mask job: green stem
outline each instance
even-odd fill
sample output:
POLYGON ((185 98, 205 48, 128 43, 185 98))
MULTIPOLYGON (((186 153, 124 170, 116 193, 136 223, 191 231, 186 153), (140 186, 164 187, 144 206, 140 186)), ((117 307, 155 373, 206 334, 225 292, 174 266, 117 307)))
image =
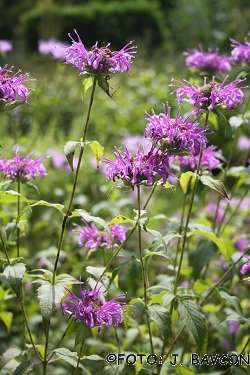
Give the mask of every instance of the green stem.
MULTIPOLYGON (((139 254, 142 272, 143 286, 144 302, 145 306, 147 323, 149 334, 151 353, 154 353, 153 343, 152 339, 152 335, 149 318, 147 312, 147 284, 145 267, 143 259, 142 245, 141 232, 141 227, 142 226, 138 225, 138 236, 139 254)), ((137 189, 138 207, 138 221, 140 220, 141 214, 141 206, 140 199, 141 201, 140 190, 140 185, 137 185, 137 189)))
POLYGON ((84 345, 84 341, 83 341, 80 348, 78 359, 77 363, 74 373, 74 375, 78 374, 77 373, 77 372, 80 362, 82 354, 83 347, 84 345))
MULTIPOLYGON (((61 344, 67 333, 70 327, 73 322, 73 320, 70 320, 70 321, 67 327, 62 336, 58 342, 54 349, 58 348, 61 344)), ((55 353, 51 353, 48 357, 47 361, 49 362, 53 356, 54 354, 55 353)))
POLYGON ((17 182, 18 191, 17 204, 17 257, 20 257, 20 233, 19 222, 20 206, 20 179, 18 179, 17 182))
POLYGON ((7 262, 9 263, 7 264, 11 266, 11 263, 10 259, 8 255, 8 253, 5 243, 2 232, 0 229, 0 239, 2 243, 3 247, 7 262))
MULTIPOLYGON (((70 200, 67 211, 63 219, 62 225, 61 232, 58 244, 58 248, 54 267, 53 274, 53 278, 52 282, 54 285, 60 254, 61 250, 67 221, 71 213, 71 209, 73 201, 75 194, 77 183, 79 173, 83 154, 84 150, 84 147, 81 147, 80 153, 77 166, 71 194, 70 200)), ((97 80, 96 76, 94 79, 90 100, 88 111, 85 125, 83 133, 82 142, 84 143, 86 139, 87 132, 89 123, 90 115, 93 103, 96 86, 97 80)))

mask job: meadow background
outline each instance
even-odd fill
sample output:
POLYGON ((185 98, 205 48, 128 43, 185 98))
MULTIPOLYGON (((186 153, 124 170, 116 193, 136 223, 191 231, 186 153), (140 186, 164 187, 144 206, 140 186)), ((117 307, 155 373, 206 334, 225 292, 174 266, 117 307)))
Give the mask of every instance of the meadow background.
MULTIPOLYGON (((123 141, 133 136, 144 135, 146 112, 162 113, 162 103, 168 102, 175 114, 178 108, 175 95, 171 95, 171 78, 192 80, 190 71, 185 65, 184 51, 201 46, 206 50, 219 48, 220 53, 230 55, 232 49, 229 37, 243 42, 250 29, 250 8, 248 0, 209 0, 148 0, 124 1, 36 0, 0 0, 0 38, 13 41, 13 50, 4 55, 0 55, 0 66, 9 65, 28 73, 35 80, 26 85, 35 89, 28 95, 28 104, 21 105, 14 110, 0 113, 0 137, 1 151, 7 159, 12 157, 14 146, 18 143, 20 152, 26 154, 35 151, 37 155, 51 155, 51 149, 62 154, 64 145, 70 140, 78 141, 81 136, 90 94, 81 102, 81 82, 78 71, 49 56, 41 55, 38 51, 38 41, 53 37, 62 42, 70 43, 68 33, 74 34, 73 29, 77 30, 85 46, 89 48, 97 41, 101 44, 111 42, 111 48, 119 50, 132 39, 137 47, 137 53, 128 75, 115 74, 109 83, 115 92, 113 101, 100 90, 96 92, 88 133, 88 140, 97 140, 105 149, 105 157, 112 158, 113 146, 121 147, 123 141)), ((129 217, 136 206, 136 197, 134 193, 110 189, 114 186, 96 166, 94 156, 90 149, 86 149, 74 201, 74 209, 81 208, 108 221, 120 213, 129 217)), ((29 270, 41 268, 51 269, 55 258, 61 222, 61 212, 44 206, 26 212, 22 217, 21 253, 29 270)), ((22 185, 22 194, 34 202, 41 199, 51 203, 65 204, 69 199, 73 181, 73 171, 55 167, 52 157, 44 163, 48 173, 44 179, 38 178, 34 182, 38 189, 22 185)), ((227 342, 231 350, 240 352, 249 334, 249 324, 243 322, 236 334, 231 334, 226 324, 219 325, 225 311, 228 316, 233 302, 228 298, 218 307, 221 301, 218 295, 207 309, 208 319, 213 327, 208 352, 225 353, 227 342)), ((201 274, 212 282, 217 282, 226 266, 224 259, 218 254, 216 246, 211 244, 201 253, 194 254, 198 244, 194 241, 189 245, 190 255, 185 255, 181 277, 182 286, 193 286, 201 274)), ((23 325, 20 307, 4 276, 0 276, 0 355, 10 346, 22 347, 23 343, 19 328, 23 325)), ((150 227, 164 233, 168 230, 178 230, 183 193, 178 184, 175 193, 169 189, 158 189, 148 209, 148 215, 153 218, 150 222, 150 227)), ((60 272, 85 280, 89 277, 86 266, 102 266, 100 256, 95 253, 89 254, 85 248, 78 245, 78 238, 71 221, 67 225, 67 231, 59 264, 60 272)), ((209 142, 222 149, 224 158, 228 158, 232 149, 232 136, 250 136, 249 122, 236 133, 223 119, 211 114, 209 120, 217 131, 208 136, 209 142)), ((189 375, 206 373, 221 375, 228 371, 222 366, 205 366, 201 369, 188 366, 189 359, 184 355, 198 350, 192 338, 188 335, 177 343, 173 352, 179 353, 186 365, 186 370, 167 367, 161 374, 189 375)), ((248 200, 242 212, 237 212, 231 219, 231 227, 225 235, 231 261, 238 250, 235 241, 243 237, 249 240, 249 227, 243 219, 248 216, 250 209, 248 200)), ((118 288, 134 298, 142 294, 140 263, 132 261, 128 268, 123 267, 115 283, 118 288)), ((16 197, 1 197, 0 206, 1 227, 6 227, 9 254, 14 257, 16 243, 13 225, 16 215, 16 197)), ((27 273, 24 278, 24 288, 31 291, 34 298, 26 300, 28 317, 37 342, 43 343, 43 331, 39 306, 35 297, 38 284, 30 284, 31 278, 27 273)), ((139 339, 135 321, 127 336, 119 327, 121 347, 140 352, 149 350, 141 312, 138 306, 137 323, 141 325, 139 339)), ((95 331, 94 337, 86 339, 86 355, 98 354, 104 358, 106 354, 117 350, 113 332, 107 330, 99 336, 95 331)), ((158 256, 151 259, 149 274, 152 284, 170 286, 173 281, 172 269, 158 256)), ((249 318, 249 284, 240 282, 239 268, 229 276, 226 286, 239 298, 245 317, 249 318)), ((218 196, 203 186, 197 188, 201 200, 196 201, 195 219, 203 218, 204 226, 209 215, 205 208, 208 203, 217 203, 218 196)), ((51 321, 53 332, 52 342, 57 343, 68 324, 67 317, 62 318, 59 307, 51 321)), ((50 369, 52 375, 73 374, 71 364, 62 361, 50 369)), ((84 365, 93 374, 102 374, 104 366, 102 361, 85 360, 84 365)), ((246 155, 236 144, 231 157, 231 165, 240 165, 246 155)), ((143 369, 133 366, 122 367, 115 372, 108 366, 105 373, 136 374, 143 369)), ((130 257, 136 252, 137 240, 136 235, 127 242, 123 257, 130 257)), ((77 323, 73 323, 68 334, 65 346, 73 351, 77 323)), ((234 194, 239 200, 247 189, 242 182, 234 194)), ((224 182, 229 195, 234 185, 234 178, 230 177, 224 182)), ((240 65, 235 65, 229 75, 234 79, 241 72, 240 65)), ((147 248, 153 239, 147 233, 143 239, 143 248, 147 248)), ((13 183, 6 186, 1 175, 1 190, 14 189, 13 183)), ((223 112, 226 119, 238 114, 238 110, 223 112)), ((10 371, 3 368, 0 375, 8 375, 10 371)), ((245 374, 238 369, 231 374, 245 374)), ((31 374, 40 374, 39 370, 31 370, 31 374)), ((221 172, 217 169, 214 173, 215 178, 221 172)), ((154 289, 155 295, 163 290, 154 289)), ((246 365, 245 371, 250 374, 250 370, 246 365)), ((78 218, 75 223, 82 224, 78 218)), ((185 104, 187 110, 191 107, 185 104)))

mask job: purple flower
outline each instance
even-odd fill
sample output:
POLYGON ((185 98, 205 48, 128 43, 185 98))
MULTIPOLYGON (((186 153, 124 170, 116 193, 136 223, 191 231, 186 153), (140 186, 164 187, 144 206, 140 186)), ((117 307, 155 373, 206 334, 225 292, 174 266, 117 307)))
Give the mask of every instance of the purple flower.
POLYGON ((19 156, 17 146, 14 151, 14 158, 7 160, 1 152, 0 154, 3 158, 3 160, 0 160, 0 172, 4 172, 4 178, 10 178, 14 181, 20 180, 24 180, 26 181, 31 179, 31 178, 35 179, 40 173, 43 179, 47 173, 45 168, 42 163, 49 157, 47 156, 42 156, 36 159, 32 159, 33 153, 28 154, 30 155, 24 156, 19 156))
POLYGON ((224 215, 225 209, 221 207, 220 206, 217 210, 217 204, 211 203, 210 202, 207 206, 207 209, 209 213, 214 214, 217 212, 216 221, 218 223, 220 223, 221 222, 224 215))
MULTIPOLYGON (((230 39, 232 43, 233 50, 231 52, 232 57, 235 62, 240 61, 238 62, 246 63, 250 64, 250 42, 246 39, 248 38, 244 38, 245 45, 244 45, 237 41, 233 39, 230 39)), ((250 35, 250 33, 247 34, 250 35)))
POLYGON ((80 284, 80 299, 71 291, 66 288, 69 292, 70 296, 65 298, 62 304, 62 313, 64 316, 67 312, 69 314, 69 318, 73 317, 75 321, 81 321, 92 329, 94 326, 98 326, 98 331, 99 333, 105 324, 108 327, 112 327, 117 328, 120 323, 122 322, 124 314, 124 306, 127 305, 123 302, 120 303, 116 302, 117 299, 126 297, 124 293, 114 298, 107 302, 101 290, 104 286, 102 283, 99 288, 97 283, 92 291, 89 290, 89 283, 87 280, 85 290, 82 290, 81 283, 80 284))
POLYGON ((83 219, 81 220, 85 223, 85 227, 75 224, 73 224, 81 229, 73 231, 79 233, 79 238, 78 242, 79 246, 85 246, 90 249, 99 248, 104 242, 108 250, 111 246, 111 244, 115 239, 121 243, 125 241, 126 237, 126 231, 130 229, 120 224, 116 224, 111 226, 110 228, 112 236, 109 235, 106 231, 104 232, 99 231, 93 223, 89 224, 83 219))
POLYGON ((215 52, 212 52, 209 48, 208 52, 204 52, 204 51, 201 45, 200 47, 200 51, 196 49, 188 50, 183 54, 187 56, 186 61, 186 65, 193 68, 198 69, 203 69, 207 71, 211 71, 221 73, 224 71, 230 71, 231 69, 231 64, 232 58, 224 55, 219 56, 218 52, 218 48, 215 52))
POLYGON ((175 153, 181 150, 189 151, 193 155, 199 154, 200 150, 206 148, 207 139, 205 136, 205 134, 207 127, 200 128, 197 123, 197 119, 191 120, 192 115, 184 120, 181 118, 180 109, 178 112, 175 119, 172 119, 170 116, 171 107, 167 107, 167 114, 166 112, 166 108, 164 105, 164 113, 160 113, 158 116, 152 109, 152 116, 147 113, 148 117, 148 122, 146 126, 145 137, 149 137, 155 142, 162 140, 164 140, 164 144, 169 151, 174 151, 175 153))
MULTIPOLYGON (((71 171, 71 169, 66 158, 65 154, 59 152, 53 149, 50 149, 47 151, 51 157, 52 163, 56 169, 62 169, 65 171, 71 171)), ((79 158, 75 157, 73 159, 73 166, 75 170, 78 162, 78 159, 79 158)))
POLYGON ((125 71, 129 71, 132 58, 135 51, 132 50, 137 47, 131 46, 132 40, 124 47, 119 51, 113 51, 113 52, 109 49, 110 43, 106 46, 98 48, 98 42, 92 47, 90 51, 87 51, 80 38, 76 30, 74 30, 76 35, 77 35, 78 41, 76 41, 69 35, 72 41, 72 45, 66 49, 66 63, 76 66, 79 70, 81 72, 85 71, 92 74, 97 73, 103 73, 108 76, 115 72, 121 73, 125 71))
POLYGON ((24 74, 25 75, 20 74, 21 70, 18 71, 18 72, 11 76, 10 73, 12 73, 12 67, 9 69, 7 69, 7 65, 5 65, 4 68, 0 68, 0 102, 2 100, 1 99, 15 101, 19 95, 21 97, 23 102, 25 102, 30 89, 23 85, 23 83, 30 81, 30 79, 28 79, 28 73, 24 74))
POLYGON ((241 136, 238 141, 238 146, 241 150, 248 151, 250 148, 250 139, 246 136, 241 136))
MULTIPOLYGON (((222 155, 222 151, 221 150, 217 150, 215 146, 214 147, 213 145, 208 147, 203 150, 202 158, 200 168, 201 171, 205 169, 207 169, 211 172, 213 169, 217 168, 220 164, 220 160, 219 160, 222 155)), ((192 171, 195 171, 198 165, 199 159, 199 155, 193 156, 194 155, 180 156, 179 155, 174 158, 177 160, 179 160, 180 168, 182 168, 186 166, 189 166, 192 171)))
POLYGON ((243 251, 250 245, 250 239, 248 238, 243 238, 245 237, 241 238, 235 242, 235 246, 238 250, 243 251))
POLYGON ((125 151, 123 155, 120 150, 115 147, 115 151, 113 152, 116 158, 115 162, 105 158, 102 161, 107 164, 105 171, 107 179, 115 181, 116 178, 123 180, 127 184, 129 184, 134 191, 134 186, 143 182, 150 186, 157 180, 161 178, 163 179, 162 185, 166 183, 169 173, 169 157, 167 151, 162 152, 153 145, 149 152, 145 153, 143 144, 140 144, 138 148, 135 156, 131 156, 124 142, 125 151))
POLYGON ((51 54, 54 59, 65 60, 65 48, 68 48, 69 46, 60 42, 53 38, 47 41, 43 40, 39 40, 38 49, 40 53, 44 55, 51 54))
POLYGON ((183 102, 183 96, 187 96, 188 102, 199 110, 203 110, 210 111, 217 107, 230 110, 235 108, 238 105, 242 104, 244 95, 242 91, 243 88, 247 88, 248 86, 241 87, 240 89, 237 85, 246 79, 238 79, 225 86, 225 82, 228 77, 227 75, 221 84, 214 81, 215 77, 212 78, 212 83, 211 81, 208 85, 206 81, 208 79, 205 77, 203 86, 193 85, 185 80, 186 84, 172 78, 172 81, 179 83, 170 85, 170 86, 174 86, 177 88, 173 91, 176 92, 178 104, 183 102))
POLYGON ((243 276, 246 272, 248 268, 249 270, 250 266, 250 258, 246 256, 245 256, 248 260, 248 262, 243 265, 240 270, 240 272, 243 276))
POLYGON ((3 53, 8 52, 12 50, 12 42, 11 42, 7 40, 0 40, 0 53, 3 53))

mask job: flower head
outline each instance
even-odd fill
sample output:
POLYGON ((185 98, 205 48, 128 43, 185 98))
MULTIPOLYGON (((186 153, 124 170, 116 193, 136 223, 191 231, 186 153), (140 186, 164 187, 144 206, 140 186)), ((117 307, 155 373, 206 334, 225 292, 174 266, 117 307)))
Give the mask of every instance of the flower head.
POLYGON ((250 148, 250 140, 246 135, 245 137, 244 135, 240 137, 238 141, 238 146, 241 150, 248 151, 250 148))
POLYGON ((116 240, 121 243, 125 241, 126 237, 126 231, 130 229, 120 224, 117 224, 110 226, 111 236, 106 231, 104 232, 99 231, 93 223, 89 225, 83 218, 82 220, 86 226, 83 227, 76 224, 73 224, 81 229, 73 231, 79 233, 79 238, 78 242, 79 246, 85 246, 89 249, 99 248, 103 244, 105 244, 108 250, 111 246, 112 241, 116 240))
POLYGON ((79 41, 75 41, 69 33, 69 36, 72 41, 72 45, 66 49, 66 63, 71 64, 77 67, 80 72, 86 71, 90 73, 103 73, 108 76, 115 72, 121 73, 130 70, 130 65, 132 61, 133 55, 136 52, 132 50, 137 47, 131 46, 132 42, 131 41, 119 51, 112 51, 109 49, 110 43, 102 47, 98 47, 98 41, 88 52, 83 44, 78 33, 74 30, 79 41))
POLYGON ((166 111, 166 107, 164 107, 164 113, 157 115, 152 109, 152 116, 147 113, 148 117, 148 122, 146 126, 145 137, 150 137, 155 143, 163 139, 166 146, 170 152, 177 152, 182 150, 186 150, 195 155, 199 154, 200 149, 204 149, 206 147, 207 139, 205 135, 207 127, 202 128, 198 126, 197 119, 191 120, 192 115, 184 120, 181 118, 180 109, 175 118, 171 118, 170 115, 171 107, 167 107, 167 113, 166 111))
POLYGON ((203 46, 200 46, 200 50, 192 49, 194 50, 187 50, 187 52, 184 52, 184 55, 187 55, 186 61, 186 65, 193 68, 198 69, 202 69, 206 71, 218 72, 219 74, 223 72, 223 71, 227 71, 227 72, 231 70, 231 66, 232 58, 224 55, 219 55, 217 50, 213 53, 209 48, 208 52, 205 52, 202 47, 203 46))
MULTIPOLYGON (((202 158, 200 166, 200 170, 208 169, 210 172, 214 169, 218 167, 220 164, 220 160, 219 160, 222 155, 222 151, 221 150, 217 150, 215 146, 212 145, 204 149, 202 154, 202 158)), ((174 158, 178 160, 179 160, 180 168, 182 168, 186 166, 189 166, 192 171, 195 171, 198 165, 199 159, 199 155, 193 156, 194 155, 180 156, 179 155, 174 158)))
MULTIPOLYGON (((47 151, 50 156, 51 156, 51 160, 54 167, 58 169, 62 169, 65 171, 71 171, 71 169, 66 157, 65 154, 59 152, 54 149, 50 149, 47 151)), ((78 158, 74 156, 73 160, 73 164, 74 170, 76 167, 78 162, 78 158)))
POLYGON ((163 184, 166 183, 169 173, 169 157, 167 151, 163 152, 153 146, 151 147, 150 151, 145 153, 143 144, 140 144, 137 150, 136 155, 132 156, 124 143, 125 152, 121 153, 119 149, 115 148, 114 154, 116 158, 116 161, 112 161, 104 158, 103 162, 107 164, 105 171, 107 179, 115 181, 116 178, 120 179, 127 184, 129 184, 134 191, 134 186, 144 182, 151 187, 155 180, 163 179, 163 184))
POLYGON ((24 180, 26 181, 31 179, 31 178, 35 179, 40 173, 43 179, 46 174, 46 170, 42 163, 49 157, 47 156, 42 156, 36 159, 32 159, 33 153, 28 154, 30 155, 24 156, 19 156, 17 146, 14 151, 14 158, 7 160, 1 152, 0 154, 3 158, 3 160, 0 160, 0 172, 4 172, 4 178, 10 178, 14 181, 20 180, 24 180))
MULTIPOLYGON (((235 62, 240 61, 238 62, 246 63, 250 64, 250 42, 246 39, 248 38, 244 38, 245 45, 244 45, 237 41, 233 39, 230 39, 232 43, 233 50, 231 52, 232 57, 235 62)), ((247 34, 250 35, 250 33, 247 34)))
POLYGON ((80 299, 71 291, 66 288, 69 292, 70 296, 65 298, 62 304, 62 313, 64 316, 67 312, 69 314, 69 318, 73 317, 75 321, 81 321, 92 329, 94 326, 98 326, 98 332, 100 332, 103 326, 112 327, 117 328, 120 323, 122 322, 124 314, 124 305, 127 305, 123 302, 116 302, 117 299, 126 297, 124 293, 114 298, 107 302, 101 290, 105 286, 102 284, 98 288, 98 282, 95 286, 93 290, 89 290, 89 283, 87 280, 85 290, 82 290, 81 283, 80 284, 80 299))
POLYGON ((65 48, 68 48, 69 46, 60 42, 53 38, 51 38, 51 39, 47 41, 43 40, 39 40, 38 47, 39 52, 44 55, 46 55, 51 54, 54 59, 65 60, 65 48))
POLYGON ((20 70, 16 73, 13 75, 9 74, 12 73, 12 68, 8 69, 6 64, 4 68, 0 68, 0 101, 3 100, 6 102, 8 100, 12 101, 16 101, 17 97, 21 97, 23 102, 25 102, 29 93, 30 88, 28 88, 22 84, 31 80, 29 79, 28 78, 28 73, 24 74, 25 75, 20 74, 20 70))
POLYGON ((248 268, 249 270, 250 266, 250 258, 246 256, 245 256, 248 260, 248 262, 243 265, 240 270, 240 272, 243 276, 246 272, 248 268))
POLYGON ((12 50, 12 42, 11 42, 7 40, 0 40, 0 53, 3 53, 8 52, 12 50))
POLYGON ((207 78, 205 77, 203 86, 193 85, 185 80, 186 84, 174 79, 171 79, 179 84, 173 84, 170 86, 174 86, 177 88, 173 91, 177 93, 177 99, 178 103, 182 103, 183 98, 186 94, 189 103, 198 109, 209 111, 213 110, 215 107, 219 107, 230 110, 234 109, 238 105, 242 104, 244 95, 242 89, 249 86, 244 86, 240 88, 236 86, 246 79, 238 79, 225 86, 225 82, 228 77, 227 75, 222 83, 215 82, 215 77, 213 77, 212 82, 208 83, 206 82, 207 78))

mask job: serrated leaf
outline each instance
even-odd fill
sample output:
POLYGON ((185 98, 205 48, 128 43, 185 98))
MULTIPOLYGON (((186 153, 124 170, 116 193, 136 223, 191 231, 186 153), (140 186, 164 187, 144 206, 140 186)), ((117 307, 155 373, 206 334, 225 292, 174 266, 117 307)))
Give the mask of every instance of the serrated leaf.
POLYGON ((81 323, 78 327, 76 331, 75 342, 74 348, 75 348, 89 337, 93 336, 92 335, 92 332, 90 327, 88 325, 81 323))
POLYGON ((195 173, 194 173, 190 171, 188 172, 182 173, 179 181, 184 194, 188 193, 187 192, 187 189, 190 181, 191 179, 191 184, 194 184, 195 178, 195 173))
POLYGON ((134 224, 135 223, 134 220, 128 218, 122 215, 117 215, 119 216, 114 217, 108 225, 109 227, 116 224, 130 223, 134 224))
POLYGON ((200 181, 205 185, 209 187, 213 190, 220 194, 222 197, 227 199, 230 200, 224 185, 222 182, 223 181, 213 179, 211 176, 206 175, 202 175, 201 177, 200 175, 200 181))
POLYGON ((109 91, 109 85, 107 79, 104 78, 106 77, 100 74, 98 76, 98 85, 105 93, 106 94, 111 98, 112 98, 112 96, 109 91))
POLYGON ((167 310, 163 307, 160 305, 157 304, 153 305, 147 306, 146 311, 147 315, 155 322, 157 323, 163 336, 168 342, 172 344, 173 343, 172 330, 172 324, 171 317, 168 310, 167 310))
POLYGON ((170 291, 166 293, 165 294, 162 298, 162 305, 165 307, 167 307, 170 303, 175 297, 175 295, 171 292, 170 291))
POLYGON ((22 297, 22 290, 21 292, 22 286, 22 282, 26 269, 26 268, 25 264, 21 263, 17 263, 11 266, 9 265, 4 269, 3 273, 10 285, 13 290, 19 299, 23 298, 22 297))
POLYGON ((220 295, 223 299, 225 299, 230 302, 230 303, 234 308, 239 315, 243 315, 243 311, 239 301, 238 297, 230 295, 230 293, 227 289, 223 287, 220 287, 217 289, 220 295))
POLYGON ((218 247, 221 253, 224 257, 227 263, 229 262, 229 256, 226 245, 225 244, 223 240, 218 238, 214 233, 200 230, 194 230, 187 233, 187 235, 188 237, 194 234, 198 234, 214 242, 218 247))
POLYGON ((97 267, 87 266, 86 269, 87 272, 97 278, 99 278, 103 273, 105 269, 105 267, 97 267))
MULTIPOLYGON (((74 367, 76 368, 78 360, 78 357, 77 352, 72 352, 69 350, 65 348, 58 348, 53 350, 58 357, 63 360, 70 364, 74 367)), ((84 367, 80 362, 78 366, 78 367, 82 369, 86 375, 92 375, 88 370, 84 368, 84 367)))
POLYGON ((60 303, 62 299, 66 292, 64 285, 59 283, 55 284, 50 284, 52 283, 44 279, 44 281, 37 291, 38 293, 38 297, 39 303, 41 310, 41 312, 43 319, 45 333, 46 333, 47 325, 52 315, 55 305, 60 303))
POLYGON ((15 370, 13 374, 14 375, 23 375, 27 374, 33 369, 33 365, 31 361, 27 360, 29 361, 26 361, 20 364, 15 370))
POLYGON ((180 318, 184 323, 187 327, 192 335, 197 345, 199 351, 201 355, 206 353, 207 341, 207 327, 206 320, 203 314, 201 309, 198 304, 185 297, 181 298, 177 297, 174 302, 174 306, 176 311, 177 311, 180 318))
POLYGON ((90 147, 92 151, 94 154, 96 161, 96 165, 98 169, 101 160, 104 153, 104 147, 102 147, 98 141, 92 141, 94 142, 89 142, 87 143, 90 147))
POLYGON ((89 88, 93 86, 94 82, 95 76, 91 74, 89 74, 85 72, 84 76, 83 74, 82 85, 83 86, 82 93, 82 101, 84 100, 85 96, 86 93, 89 88))
POLYGON ((10 333, 10 330, 13 318, 13 313, 11 312, 0 312, 0 319, 2 320, 6 327, 8 333, 10 333))
POLYGON ((19 348, 15 346, 10 346, 2 355, 0 361, 0 369, 4 368, 5 365, 13 359, 20 355, 22 352, 23 351, 19 348))
POLYGON ((93 222, 97 223, 103 227, 108 233, 111 237, 112 235, 110 229, 108 225, 104 220, 99 217, 96 217, 91 215, 86 211, 82 209, 75 209, 72 214, 72 217, 80 216, 81 217, 88 222, 93 222))
POLYGON ((84 356, 80 359, 86 359, 94 361, 101 361, 99 360, 105 361, 105 359, 98 355, 94 354, 86 356, 84 356))
POLYGON ((80 142, 68 141, 64 147, 64 153, 66 157, 70 167, 73 172, 74 169, 73 164, 74 154, 75 156, 75 151, 79 144, 81 144, 80 142))
POLYGON ((21 199, 21 200, 25 201, 27 204, 29 208, 30 206, 29 201, 21 194, 18 193, 18 192, 11 190, 7 190, 9 191, 0 191, 0 195, 9 195, 17 197, 18 195, 21 199))
POLYGON ((203 268, 209 263, 216 253, 216 247, 214 243, 215 242, 204 240, 200 241, 200 242, 195 250, 190 252, 188 256, 189 260, 189 265, 192 267, 193 271, 193 275, 194 279, 198 279, 203 268))

